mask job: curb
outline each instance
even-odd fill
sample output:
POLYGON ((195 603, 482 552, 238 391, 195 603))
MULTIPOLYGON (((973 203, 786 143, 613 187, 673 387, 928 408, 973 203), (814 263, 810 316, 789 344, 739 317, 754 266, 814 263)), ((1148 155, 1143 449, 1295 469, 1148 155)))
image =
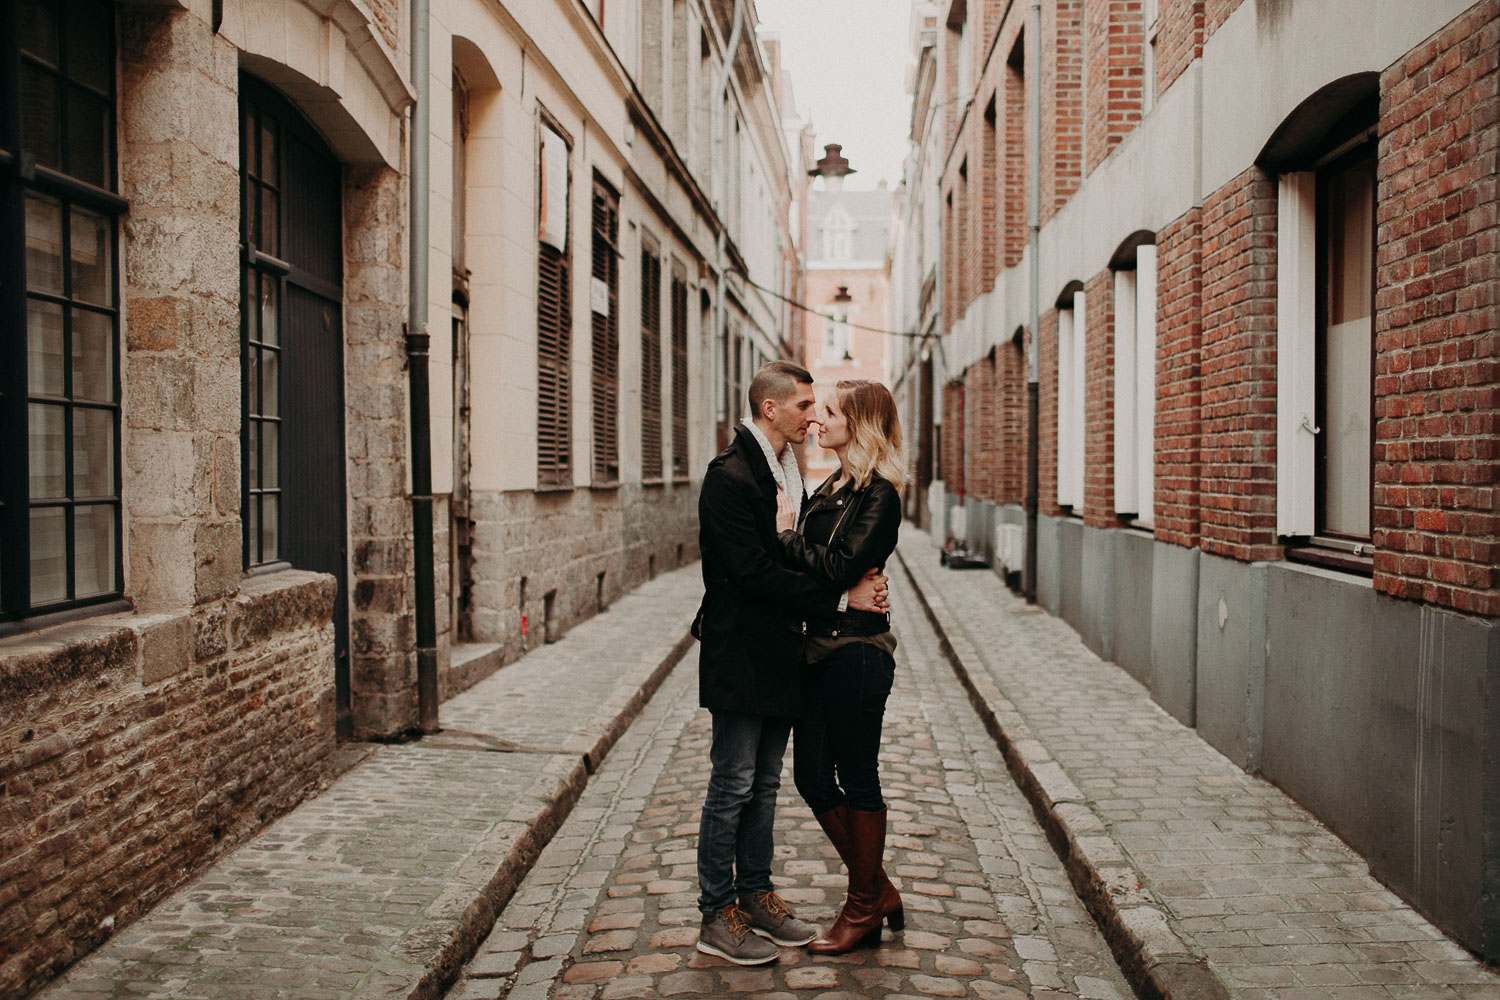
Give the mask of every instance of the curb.
POLYGON ((593 773, 695 642, 690 635, 682 636, 636 690, 618 702, 605 702, 600 714, 589 720, 588 730, 599 733, 597 739, 577 738, 568 741, 567 751, 578 751, 579 757, 557 784, 546 807, 531 819, 483 890, 465 909, 456 927, 437 951, 407 996, 408 1000, 439 1000, 457 980, 489 933, 499 915, 577 803, 593 773))
POLYGON ((967 667, 980 659, 938 595, 925 592, 903 553, 896 556, 939 640, 939 646, 1036 815, 1078 895, 1104 935, 1122 971, 1137 993, 1146 1000, 1229 1000, 1231 992, 1207 964, 1173 929, 1168 910, 1147 886, 1145 878, 1110 835, 1107 826, 1045 746, 1033 737, 1025 720, 988 673, 967 667))

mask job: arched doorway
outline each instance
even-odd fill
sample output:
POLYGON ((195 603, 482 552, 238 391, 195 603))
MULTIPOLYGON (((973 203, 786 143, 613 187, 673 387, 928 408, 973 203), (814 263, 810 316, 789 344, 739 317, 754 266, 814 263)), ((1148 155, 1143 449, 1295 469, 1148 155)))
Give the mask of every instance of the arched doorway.
POLYGON ((350 732, 342 291, 342 166, 302 116, 270 86, 249 76, 241 76, 242 303, 242 505, 245 563, 250 572, 288 566, 332 574, 339 585, 334 605, 337 723, 340 736, 350 732))

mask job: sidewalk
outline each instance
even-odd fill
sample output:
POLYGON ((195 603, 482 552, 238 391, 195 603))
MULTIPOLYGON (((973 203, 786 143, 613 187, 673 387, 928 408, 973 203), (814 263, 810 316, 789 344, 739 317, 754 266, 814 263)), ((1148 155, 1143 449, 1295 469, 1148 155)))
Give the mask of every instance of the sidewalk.
POLYGON ((950 659, 1055 843, 1065 845, 1073 883, 1100 922, 1133 982, 1170 997, 1248 1000, 1473 1000, 1500 998, 1499 978, 1369 875, 1365 861, 1280 790, 1237 767, 1161 709, 1127 672, 1094 656, 1065 622, 1028 606, 989 572, 942 569, 928 536, 907 523, 898 555, 946 644, 950 659))
POLYGON ((377 747, 317 798, 306 802, 107 942, 38 994, 39 998, 137 997, 230 1000, 439 997, 460 971, 578 798, 592 772, 688 648, 687 628, 701 592, 700 569, 695 565, 657 577, 589 620, 442 705, 442 733, 415 743, 377 747))

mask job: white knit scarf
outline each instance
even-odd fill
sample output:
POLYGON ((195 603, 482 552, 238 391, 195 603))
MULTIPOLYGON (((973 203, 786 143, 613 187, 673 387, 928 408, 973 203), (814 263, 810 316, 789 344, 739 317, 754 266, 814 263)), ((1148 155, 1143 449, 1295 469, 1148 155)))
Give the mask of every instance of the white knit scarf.
POLYGON ((770 470, 778 485, 792 501, 795 519, 799 519, 804 492, 803 482, 795 453, 790 443, 786 444, 778 457, 774 452, 768 439, 758 426, 749 418, 743 418, 742 422, 758 443, 768 463, 770 470))

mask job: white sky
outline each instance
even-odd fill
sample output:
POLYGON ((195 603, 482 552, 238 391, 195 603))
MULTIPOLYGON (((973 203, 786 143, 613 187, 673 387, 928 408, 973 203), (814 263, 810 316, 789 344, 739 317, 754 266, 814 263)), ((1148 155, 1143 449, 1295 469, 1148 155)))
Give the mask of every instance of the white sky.
POLYGON ((910 99, 903 89, 909 54, 907 45, 911 0, 754 0, 762 29, 778 33, 782 41, 784 69, 790 70, 798 113, 810 118, 815 129, 819 157, 824 143, 842 143, 843 154, 857 171, 844 185, 849 190, 872 190, 882 178, 893 187, 900 181, 909 125, 910 99))

